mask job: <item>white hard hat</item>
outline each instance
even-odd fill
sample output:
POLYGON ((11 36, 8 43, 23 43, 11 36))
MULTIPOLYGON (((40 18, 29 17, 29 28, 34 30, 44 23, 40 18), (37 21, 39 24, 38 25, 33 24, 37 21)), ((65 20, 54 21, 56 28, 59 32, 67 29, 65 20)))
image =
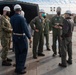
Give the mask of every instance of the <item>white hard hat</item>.
POLYGON ((3 9, 3 11, 11 11, 10 8, 11 7, 5 6, 3 9))
POLYGON ((23 10, 21 11, 21 15, 23 18, 25 14, 23 10))
POLYGON ((18 9, 22 10, 22 7, 18 4, 17 3, 14 7, 14 10, 18 9))
POLYGON ((67 14, 71 14, 73 13, 69 10, 68 10, 64 13, 67 14))
POLYGON ((56 9, 57 13, 59 11, 61 11, 61 7, 57 7, 57 11, 56 9))
POLYGON ((46 12, 42 9, 40 9, 39 12, 44 13, 46 12))

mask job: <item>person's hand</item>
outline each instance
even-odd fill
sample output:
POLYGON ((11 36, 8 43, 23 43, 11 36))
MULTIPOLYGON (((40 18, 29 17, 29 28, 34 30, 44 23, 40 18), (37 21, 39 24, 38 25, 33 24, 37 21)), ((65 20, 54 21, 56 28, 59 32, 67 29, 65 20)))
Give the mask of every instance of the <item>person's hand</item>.
POLYGON ((32 43, 32 39, 29 39, 29 43, 31 44, 32 43))
POLYGON ((32 41, 33 40, 29 39, 29 45, 31 49, 31 45, 32 41))
POLYGON ((11 33, 13 30, 13 29, 9 29, 11 33))
POLYGON ((10 28, 11 32, 12 31, 14 30, 10 28))
POLYGON ((54 28, 59 28, 59 26, 57 25, 55 25, 54 28))
POLYGON ((39 30, 37 29, 34 30, 37 32, 39 32, 39 30))
POLYGON ((60 40, 62 40, 62 37, 60 37, 60 40))
POLYGON ((59 25, 59 29, 62 29, 61 25, 60 27, 59 25))

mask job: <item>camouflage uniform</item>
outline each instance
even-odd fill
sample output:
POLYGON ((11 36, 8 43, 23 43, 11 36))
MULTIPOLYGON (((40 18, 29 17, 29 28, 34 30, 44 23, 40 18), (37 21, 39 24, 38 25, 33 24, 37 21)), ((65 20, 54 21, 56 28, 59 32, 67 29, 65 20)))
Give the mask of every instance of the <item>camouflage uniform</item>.
POLYGON ((53 43, 52 47, 54 54, 57 54, 56 48, 57 50, 56 43, 58 39, 58 41, 59 47, 58 45, 59 51, 59 55, 62 55, 60 54, 61 46, 61 41, 60 37, 62 33, 62 29, 56 28, 53 27, 57 24, 56 23, 62 24, 63 22, 63 17, 61 16, 57 16, 57 15, 53 17, 51 21, 51 24, 53 32, 53 43))
POLYGON ((44 41, 43 43, 44 39, 44 21, 45 23, 44 18, 39 18, 39 16, 38 16, 36 17, 32 20, 30 24, 32 29, 34 30, 33 43, 33 55, 34 57, 37 56, 37 47, 38 49, 38 54, 42 54, 43 50, 43 45, 44 41), (37 30, 36 29, 40 31, 38 32, 34 31, 37 30))
POLYGON ((68 18, 64 20, 63 23, 63 27, 62 31, 63 29, 62 36, 62 45, 61 49, 62 47, 61 53, 62 57, 61 55, 61 61, 63 65, 66 65, 67 63, 66 59, 67 57, 67 53, 68 55, 68 63, 72 64, 72 34, 74 27, 74 23, 72 19, 70 18, 68 18))
POLYGON ((1 14, 0 16, 0 42, 1 40, 1 14))
POLYGON ((1 56, 2 60, 6 60, 7 58, 7 56, 10 44, 10 41, 12 33, 12 28, 10 22, 10 18, 6 16, 2 15, 1 20, 1 24, 2 34, 1 39, 2 51, 2 55, 1 56))
POLYGON ((49 49, 49 21, 46 17, 45 22, 45 26, 44 31, 44 35, 46 39, 46 48, 49 49))

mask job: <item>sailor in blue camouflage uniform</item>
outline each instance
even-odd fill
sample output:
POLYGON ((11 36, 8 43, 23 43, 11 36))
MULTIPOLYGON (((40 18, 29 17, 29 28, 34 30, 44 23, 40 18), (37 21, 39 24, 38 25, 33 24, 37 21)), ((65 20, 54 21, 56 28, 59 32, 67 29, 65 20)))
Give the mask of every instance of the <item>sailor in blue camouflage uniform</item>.
POLYGON ((19 74, 23 74, 26 73, 25 68, 26 56, 27 58, 28 44, 27 37, 28 37, 30 44, 31 42, 31 38, 27 25, 26 19, 20 15, 22 8, 19 4, 16 4, 14 7, 15 14, 11 17, 11 23, 13 30, 13 42, 15 50, 16 64, 16 66, 15 73, 19 74))

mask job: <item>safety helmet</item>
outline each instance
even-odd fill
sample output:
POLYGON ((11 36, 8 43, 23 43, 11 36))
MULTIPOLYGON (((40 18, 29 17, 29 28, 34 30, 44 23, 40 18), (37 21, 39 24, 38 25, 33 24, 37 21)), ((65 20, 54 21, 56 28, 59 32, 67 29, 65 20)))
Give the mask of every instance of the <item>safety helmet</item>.
POLYGON ((39 11, 40 13, 44 13, 46 12, 42 9, 40 9, 39 11))
POLYGON ((64 13, 66 14, 70 14, 71 16, 72 12, 69 10, 68 10, 64 13))
POLYGON ((22 10, 22 9, 21 5, 17 4, 14 6, 14 11, 18 9, 21 10, 22 10))
POLYGON ((56 9, 57 12, 61 11, 61 7, 57 7, 57 11, 56 9))
POLYGON ((3 9, 3 11, 11 11, 10 8, 11 7, 5 6, 3 9))
POLYGON ((22 9, 21 14, 21 16, 24 17, 25 13, 22 9))

